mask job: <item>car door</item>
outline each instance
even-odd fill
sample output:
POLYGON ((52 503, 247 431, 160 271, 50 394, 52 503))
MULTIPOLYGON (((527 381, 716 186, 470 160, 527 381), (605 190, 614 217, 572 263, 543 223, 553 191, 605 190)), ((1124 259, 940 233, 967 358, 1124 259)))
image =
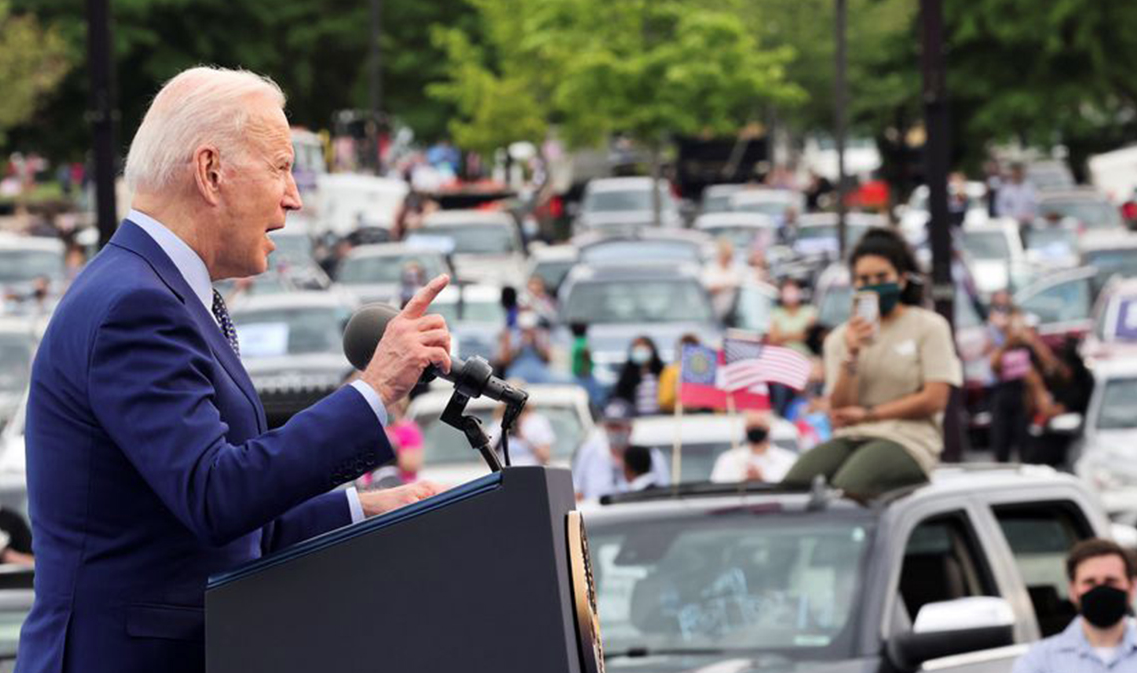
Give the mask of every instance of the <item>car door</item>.
MULTIPOLYGON (((926 509, 910 519, 905 533, 899 538, 898 563, 894 564, 891 605, 885 614, 886 642, 890 642, 913 630, 922 609, 927 605, 985 597, 1005 599, 1005 587, 992 568, 990 544, 980 536, 969 506, 954 504, 926 509)), ((1010 672, 1014 660, 1026 650, 1024 644, 976 649, 928 660, 915 669, 923 671, 941 670, 971 673, 1010 672)))
POLYGON ((1015 303, 1026 313, 1036 316, 1038 320, 1037 331, 1044 341, 1052 347, 1059 347, 1065 339, 1070 336, 1081 338, 1092 329, 1093 322, 1092 315, 1094 292, 1092 270, 1081 270, 1076 273, 1062 276, 1052 281, 1044 281, 1026 288, 1015 296, 1015 303))

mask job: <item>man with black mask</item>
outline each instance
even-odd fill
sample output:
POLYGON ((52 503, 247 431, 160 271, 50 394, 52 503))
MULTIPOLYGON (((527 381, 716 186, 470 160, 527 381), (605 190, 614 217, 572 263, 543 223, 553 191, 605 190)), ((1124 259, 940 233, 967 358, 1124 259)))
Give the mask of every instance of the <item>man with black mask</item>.
POLYGON ((779 483, 795 462, 797 456, 790 451, 772 444, 770 440, 770 415, 750 410, 745 417, 745 444, 725 452, 716 460, 711 477, 712 482, 730 482, 749 481, 779 483))
POLYGON ((1137 586, 1134 582, 1135 570, 1133 559, 1124 549, 1112 541, 1096 538, 1083 541, 1074 546, 1067 558, 1067 574, 1070 580, 1069 595, 1079 614, 1063 632, 1034 644, 1030 650, 1016 662, 1013 673, 1081 673, 1088 672, 1137 673, 1137 628, 1129 615, 1137 586))

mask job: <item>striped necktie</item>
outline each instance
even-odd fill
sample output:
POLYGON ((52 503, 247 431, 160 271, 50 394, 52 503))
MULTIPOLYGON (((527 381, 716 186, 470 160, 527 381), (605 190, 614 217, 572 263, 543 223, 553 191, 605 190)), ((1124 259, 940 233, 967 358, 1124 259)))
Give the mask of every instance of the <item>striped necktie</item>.
POLYGON ((214 288, 213 295, 212 312, 220 327, 223 334, 236 355, 240 356, 239 346, 236 332, 231 320, 224 301, 220 293, 214 288))

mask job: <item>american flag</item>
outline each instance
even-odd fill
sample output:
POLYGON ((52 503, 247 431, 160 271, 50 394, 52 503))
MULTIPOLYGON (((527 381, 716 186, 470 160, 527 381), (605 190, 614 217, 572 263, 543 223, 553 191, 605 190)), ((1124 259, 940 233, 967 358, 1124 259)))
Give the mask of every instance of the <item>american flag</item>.
POLYGON ((807 358, 790 348, 762 344, 757 337, 735 334, 723 340, 724 363, 717 372, 719 387, 729 391, 754 388, 769 383, 779 383, 800 391, 805 389, 811 372, 811 364, 807 358))

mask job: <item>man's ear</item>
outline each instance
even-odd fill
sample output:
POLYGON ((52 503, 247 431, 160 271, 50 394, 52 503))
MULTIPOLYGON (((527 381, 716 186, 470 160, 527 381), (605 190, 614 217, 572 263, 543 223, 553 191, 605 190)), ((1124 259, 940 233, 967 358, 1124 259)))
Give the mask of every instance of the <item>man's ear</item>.
POLYGON ((215 147, 210 145, 204 145, 197 148, 193 155, 192 161, 196 188, 203 199, 211 205, 217 205, 220 198, 221 172, 221 159, 219 150, 215 147))

